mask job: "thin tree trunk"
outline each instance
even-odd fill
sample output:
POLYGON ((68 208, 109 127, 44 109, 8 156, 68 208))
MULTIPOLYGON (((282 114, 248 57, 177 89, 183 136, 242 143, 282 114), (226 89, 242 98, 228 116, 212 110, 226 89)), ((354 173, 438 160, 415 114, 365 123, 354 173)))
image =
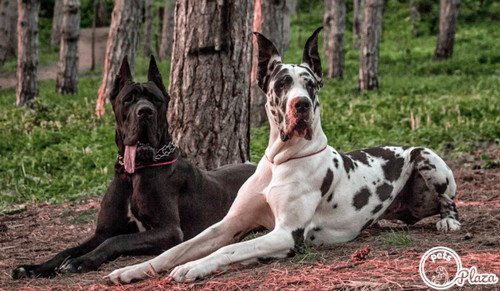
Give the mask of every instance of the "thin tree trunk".
POLYGON ((361 31, 363 23, 363 11, 365 0, 353 0, 353 48, 357 49, 360 45, 361 39, 361 31))
MULTIPOLYGON (((253 30, 261 33, 273 41, 280 54, 283 54, 285 49, 289 46, 290 16, 291 10, 290 8, 293 3, 289 0, 277 0, 273 1, 263 0, 254 0, 254 7, 253 30)), ((252 127, 259 127, 267 121, 265 109, 266 97, 256 83, 258 60, 258 50, 253 50, 251 81, 252 79, 251 94, 251 123, 252 127)), ((254 48, 256 45, 255 40, 253 40, 254 48)))
POLYGON ((78 92, 78 43, 80 32, 80 0, 64 0, 64 14, 61 35, 60 53, 59 57, 58 70, 56 85, 57 92, 65 94, 78 92))
POLYGON ((410 13, 411 27, 411 31, 412 35, 416 37, 420 35, 419 27, 420 15, 417 5, 416 0, 410 0, 410 13))
POLYGON ((55 0, 54 7, 53 17, 52 21, 51 42, 50 42, 52 47, 59 47, 61 39, 61 32, 64 13, 64 0, 55 0))
POLYGON ((238 163, 249 160, 249 97, 252 48, 251 44, 253 8, 253 0, 190 1, 180 0, 177 4, 170 81, 171 102, 169 108, 169 120, 174 140, 192 162, 203 168, 212 169, 225 164, 238 163))
POLYGON ((364 8, 364 20, 362 29, 360 55, 359 78, 359 89, 362 91, 378 89, 379 85, 378 78, 378 67, 379 45, 382 31, 383 0, 366 0, 364 8))
POLYGON ((38 94, 38 78, 37 74, 38 58, 38 15, 40 8, 40 4, 39 0, 18 0, 18 46, 17 69, 16 73, 17 77, 16 98, 16 106, 30 105, 30 104, 38 94))
POLYGON ((174 25, 175 5, 175 0, 166 0, 164 9, 163 14, 163 19, 161 37, 161 42, 159 52, 159 58, 162 60, 168 59, 171 57, 172 49, 174 25))
POLYGON ((5 60, 10 57, 15 57, 16 53, 16 43, 17 35, 16 37, 17 25, 17 0, 0 0, 0 34, 2 37, 2 41, 0 41, 0 67, 4 64, 5 60))
POLYGON ((146 57, 149 57, 152 53, 152 26, 153 22, 152 15, 152 0, 145 0, 144 2, 145 7, 144 8, 145 13, 144 17, 145 21, 144 26, 144 53, 146 57))
POLYGON ((96 104, 96 115, 101 116, 105 113, 105 109, 104 105, 109 96, 115 76, 124 57, 128 55, 128 59, 132 73, 134 72, 135 56, 138 43, 141 20, 141 6, 143 1, 137 0, 116 0, 112 15, 112 23, 109 31, 101 85, 98 91, 98 96, 96 104))
POLYGON ((436 48, 434 54, 434 59, 437 60, 447 59, 451 57, 453 53, 453 49, 455 36, 456 27, 458 16, 460 0, 441 0, 440 5, 440 10, 439 31, 436 48))
POLYGON ((96 57, 95 56, 95 37, 96 33, 97 17, 98 0, 94 0, 93 7, 92 29, 91 36, 91 65, 90 70, 93 71, 95 70, 96 57))
POLYGON ((325 50, 328 66, 328 71, 327 76, 330 78, 343 79, 344 55, 343 47, 344 45, 344 38, 345 22, 346 8, 344 0, 339 0, 333 1, 329 0, 325 0, 324 15, 324 28, 325 50))

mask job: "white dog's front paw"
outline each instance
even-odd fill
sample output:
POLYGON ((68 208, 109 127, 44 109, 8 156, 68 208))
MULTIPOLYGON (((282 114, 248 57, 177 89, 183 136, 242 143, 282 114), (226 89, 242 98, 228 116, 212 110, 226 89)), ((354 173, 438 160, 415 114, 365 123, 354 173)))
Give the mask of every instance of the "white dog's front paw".
POLYGON ((149 263, 146 262, 139 264, 125 267, 114 271, 106 276, 112 283, 117 285, 120 284, 127 284, 134 280, 138 280, 146 278, 151 277, 151 273, 156 274, 149 263))
POLYGON ((446 232, 457 231, 459 230, 461 226, 460 222, 452 218, 444 218, 437 222, 436 226, 437 230, 446 233, 446 232))
POLYGON ((198 261, 192 261, 194 262, 189 262, 185 264, 175 267, 170 274, 173 279, 178 282, 191 282, 197 279, 202 278, 212 273, 216 269, 215 266, 211 266, 210 264, 204 264, 198 261))

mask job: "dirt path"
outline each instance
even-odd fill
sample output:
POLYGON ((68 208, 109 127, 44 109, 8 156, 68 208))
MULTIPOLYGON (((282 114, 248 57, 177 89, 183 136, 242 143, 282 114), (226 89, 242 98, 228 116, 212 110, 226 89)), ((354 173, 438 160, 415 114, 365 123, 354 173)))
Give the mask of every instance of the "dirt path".
MULTIPOLYGON (((91 37, 92 31, 91 27, 86 29, 82 29, 80 33, 79 46, 79 70, 80 74, 91 69, 91 37)), ((102 65, 106 49, 106 45, 109 27, 96 28, 95 50, 96 66, 102 65)), ((43 80, 56 79, 57 73, 57 64, 45 67, 40 67, 38 70, 38 76, 39 80, 43 80)), ((15 72, 10 72, 8 73, 0 74, 0 89, 15 87, 17 81, 15 72)))
MULTIPOLYGON (((122 258, 104 265, 99 271, 82 274, 61 275, 51 279, 12 280, 9 275, 13 267, 20 264, 42 262, 61 250, 75 245, 91 235, 94 230, 94 220, 99 207, 100 198, 96 197, 60 205, 27 205, 22 212, 0 217, 0 290, 35 289, 70 290, 150 290, 154 289, 175 290, 233 290, 237 289, 254 290, 293 290, 370 289, 427 289, 418 274, 418 264, 423 253, 434 246, 446 246, 455 250, 461 257, 464 267, 476 266, 480 273, 494 273, 500 276, 500 168, 488 169, 474 169, 480 164, 479 157, 483 151, 479 150, 472 161, 450 162, 458 184, 457 205, 463 229, 455 233, 439 234, 434 227, 438 217, 428 218, 408 228, 402 224, 382 221, 379 226, 364 230, 358 238, 351 242, 335 246, 309 249, 306 256, 274 261, 268 264, 261 264, 245 267, 239 265, 233 266, 226 272, 213 275, 207 279, 190 284, 173 283, 166 276, 119 287, 109 286, 103 277, 116 268, 143 261, 147 257, 122 258), (398 230, 407 230, 412 242, 406 247, 388 244, 382 238, 398 230), (369 246, 367 257, 353 260, 353 254, 369 246)), ((494 147, 488 149, 488 154, 494 158, 500 158, 500 151, 494 147)), ((481 285, 466 288, 481 290, 481 285)))

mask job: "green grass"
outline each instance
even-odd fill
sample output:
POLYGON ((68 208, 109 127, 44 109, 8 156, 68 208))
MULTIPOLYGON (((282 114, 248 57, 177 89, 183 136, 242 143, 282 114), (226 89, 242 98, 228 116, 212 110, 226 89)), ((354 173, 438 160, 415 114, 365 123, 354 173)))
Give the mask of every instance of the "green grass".
MULTIPOLYGON (((500 40, 499 21, 459 22, 453 59, 436 63, 431 59, 436 40, 434 35, 424 35, 418 38, 411 37, 406 4, 387 0, 384 22, 384 31, 380 51, 380 91, 360 94, 357 89, 358 52, 351 47, 351 25, 347 24, 345 47, 345 80, 325 80, 325 85, 320 93, 323 128, 331 145, 342 151, 384 144, 407 144, 431 147, 448 158, 454 158, 483 144, 500 141, 500 40), (410 124, 411 112, 420 122, 420 127, 412 130, 410 124)), ((113 118, 109 105, 104 119, 97 119, 94 115, 95 100, 100 81, 100 73, 86 73, 80 80, 80 93, 73 96, 56 95, 54 81, 41 82, 40 95, 34 109, 15 108, 15 89, 0 90, 0 209, 14 208, 13 203, 49 201, 54 203, 94 195, 103 195, 112 174, 116 155, 113 118)), ((322 22, 321 6, 315 6, 312 12, 293 18, 290 48, 283 59, 291 63, 299 62, 305 40, 322 22)), ((259 160, 267 146, 268 126, 251 130, 251 153, 253 162, 259 160)), ((137 53, 136 80, 145 81, 148 60, 137 53)), ((41 52, 41 63, 55 62, 58 54, 41 52)), ((165 80, 168 80, 169 63, 163 62, 160 67, 165 80)), ((499 161, 485 158, 484 167, 495 167, 499 161)), ((323 69, 327 62, 323 56, 323 69)))
POLYGON ((392 228, 391 231, 383 233, 377 238, 380 241, 384 244, 391 246, 403 247, 407 247, 411 245, 413 241, 408 231, 409 230, 400 230, 396 231, 392 228))

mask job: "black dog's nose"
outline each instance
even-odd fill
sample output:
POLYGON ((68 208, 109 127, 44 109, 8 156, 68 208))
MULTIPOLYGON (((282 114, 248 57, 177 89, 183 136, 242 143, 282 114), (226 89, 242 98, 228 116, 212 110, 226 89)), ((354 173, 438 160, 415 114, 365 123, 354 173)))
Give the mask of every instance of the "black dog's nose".
POLYGON ((311 106, 311 102, 310 102, 309 98, 305 97, 300 97, 296 102, 294 105, 296 110, 299 112, 304 112, 309 110, 311 106))
POLYGON ((148 117, 153 115, 153 110, 149 107, 145 106, 140 108, 139 108, 137 112, 137 116, 140 117, 148 117))

